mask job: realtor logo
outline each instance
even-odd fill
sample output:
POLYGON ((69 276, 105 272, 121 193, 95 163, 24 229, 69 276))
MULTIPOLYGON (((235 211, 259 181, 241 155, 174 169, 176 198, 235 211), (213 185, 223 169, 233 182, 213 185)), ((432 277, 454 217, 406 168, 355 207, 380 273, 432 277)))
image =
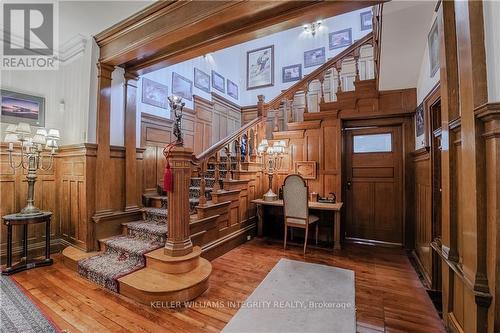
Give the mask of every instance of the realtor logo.
POLYGON ((58 62, 56 56, 56 52, 55 48, 57 40, 57 14, 56 16, 57 3, 52 2, 24 3, 17 2, 15 3, 3 3, 2 7, 3 29, 3 34, 2 39, 3 49, 1 65, 1 69, 35 70, 46 69, 57 69, 58 62))

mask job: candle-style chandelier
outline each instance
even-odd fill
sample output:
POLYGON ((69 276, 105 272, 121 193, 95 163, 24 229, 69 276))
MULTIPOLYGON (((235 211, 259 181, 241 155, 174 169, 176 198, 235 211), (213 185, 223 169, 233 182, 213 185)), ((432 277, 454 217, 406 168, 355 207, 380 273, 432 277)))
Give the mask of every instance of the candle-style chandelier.
POLYGON ((27 170, 26 178, 28 183, 27 204, 18 215, 38 215, 43 213, 34 204, 34 186, 37 177, 36 174, 38 170, 46 171, 52 168, 54 156, 58 148, 58 142, 60 138, 60 132, 56 129, 50 129, 38 128, 33 136, 31 126, 27 123, 21 122, 16 125, 14 124, 8 125, 4 141, 9 144, 8 150, 9 160, 9 164, 12 169, 22 169, 27 170), (20 147, 19 152, 14 152, 18 145, 20 147), (19 157, 19 161, 15 162, 13 157, 19 157))

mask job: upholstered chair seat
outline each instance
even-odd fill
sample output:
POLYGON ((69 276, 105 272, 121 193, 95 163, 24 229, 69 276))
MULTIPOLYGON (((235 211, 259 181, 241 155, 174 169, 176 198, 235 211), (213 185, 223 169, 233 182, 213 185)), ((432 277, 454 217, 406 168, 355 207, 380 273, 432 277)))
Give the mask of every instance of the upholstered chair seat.
MULTIPOLYGON (((305 220, 301 219, 292 218, 288 218, 288 224, 299 224, 303 225, 305 224, 305 220)), ((309 215, 308 220, 308 224, 311 224, 319 220, 319 217, 313 215, 309 215)))

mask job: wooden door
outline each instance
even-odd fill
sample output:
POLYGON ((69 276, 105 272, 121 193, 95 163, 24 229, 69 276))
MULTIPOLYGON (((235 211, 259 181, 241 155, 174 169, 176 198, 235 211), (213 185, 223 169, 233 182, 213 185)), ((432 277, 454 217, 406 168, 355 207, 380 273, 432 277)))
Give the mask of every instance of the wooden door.
POLYGON ((345 142, 345 162, 346 170, 345 174, 346 234, 347 239, 389 243, 399 245, 403 244, 403 213, 402 140, 400 127, 387 127, 346 129, 345 142))

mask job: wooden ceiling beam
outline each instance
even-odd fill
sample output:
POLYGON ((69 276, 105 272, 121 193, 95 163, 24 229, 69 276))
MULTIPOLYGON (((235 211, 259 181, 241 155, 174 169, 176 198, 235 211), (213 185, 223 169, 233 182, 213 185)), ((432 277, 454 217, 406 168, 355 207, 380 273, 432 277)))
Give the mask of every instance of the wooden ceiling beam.
POLYGON ((95 36, 96 41, 100 48, 100 62, 124 67, 128 70, 142 74, 224 48, 291 28, 320 19, 330 17, 377 4, 384 1, 178 1, 159 1, 142 11, 95 36))

